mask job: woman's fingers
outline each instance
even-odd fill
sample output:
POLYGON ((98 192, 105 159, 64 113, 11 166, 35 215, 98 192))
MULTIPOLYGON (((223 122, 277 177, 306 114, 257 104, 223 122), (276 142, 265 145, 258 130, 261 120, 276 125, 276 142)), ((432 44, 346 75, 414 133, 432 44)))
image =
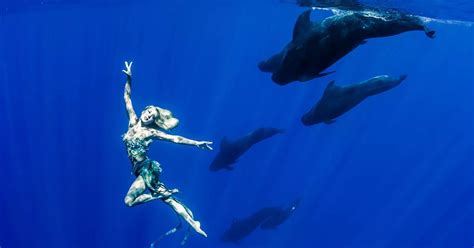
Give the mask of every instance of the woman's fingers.
POLYGON ((133 63, 133 62, 128 63, 127 61, 124 62, 126 69, 127 70, 122 70, 124 73, 130 76, 131 76, 131 67, 133 63))

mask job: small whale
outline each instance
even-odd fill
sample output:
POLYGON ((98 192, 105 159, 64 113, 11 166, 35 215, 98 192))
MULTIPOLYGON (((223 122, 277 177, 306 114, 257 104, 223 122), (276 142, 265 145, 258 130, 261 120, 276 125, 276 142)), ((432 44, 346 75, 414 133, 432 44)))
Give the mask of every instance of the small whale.
POLYGON ((221 169, 233 170, 233 164, 237 162, 238 158, 241 156, 254 145, 259 142, 263 140, 267 139, 277 134, 283 133, 285 130, 269 127, 264 128, 259 128, 255 130, 249 134, 234 141, 230 141, 226 136, 221 141, 220 150, 209 167, 211 171, 217 171, 221 169))
POLYGON ((285 85, 295 81, 306 81, 333 73, 333 71, 323 72, 329 67, 359 46, 366 43, 367 39, 381 37, 393 36, 405 32, 419 30, 424 31, 428 37, 433 38, 436 32, 426 27, 424 21, 419 17, 405 14, 392 10, 388 11, 349 11, 329 17, 320 22, 312 22, 310 19, 311 10, 307 10, 300 15, 294 27, 292 40, 281 52, 276 54, 268 59, 259 63, 258 67, 261 71, 272 73, 272 80, 279 85, 285 85))
POLYGON ((272 216, 279 213, 280 209, 279 208, 271 207, 263 208, 250 216, 240 220, 234 220, 229 229, 225 231, 221 237, 221 241, 237 243, 241 240, 249 235, 258 228, 261 223, 272 216))
POLYGON ((335 118, 339 117, 353 108, 368 97, 382 93, 391 89, 397 86, 406 79, 406 75, 401 75, 400 77, 396 78, 384 75, 382 76, 378 76, 356 84, 344 86, 336 86, 334 81, 330 82, 326 88, 321 99, 316 103, 314 107, 301 118, 302 123, 307 126, 323 123, 330 124, 335 122, 335 118))
POLYGON ((294 212, 299 205, 299 204, 301 200, 302 199, 298 198, 289 205, 288 207, 284 208, 280 208, 279 211, 274 214, 264 221, 261 225, 261 229, 274 229, 276 228, 288 219, 294 212))
POLYGON ((239 243, 242 239, 246 237, 255 231, 259 227, 264 230, 269 230, 274 229, 280 225, 288 219, 294 212, 299 204, 300 200, 299 198, 294 201, 287 207, 265 207, 261 209, 247 217, 240 220, 234 220, 230 227, 224 233, 221 237, 221 240, 227 242, 239 243))

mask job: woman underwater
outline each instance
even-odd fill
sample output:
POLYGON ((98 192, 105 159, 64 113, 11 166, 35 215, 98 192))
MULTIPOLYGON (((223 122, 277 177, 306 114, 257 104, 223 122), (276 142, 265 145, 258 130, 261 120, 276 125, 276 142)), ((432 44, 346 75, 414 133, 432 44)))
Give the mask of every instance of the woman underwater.
POLYGON ((126 70, 122 70, 127 76, 127 80, 125 86, 124 98, 129 118, 129 123, 127 132, 123 136, 123 140, 126 146, 129 158, 132 164, 132 171, 136 178, 132 184, 125 198, 125 204, 130 207, 157 199, 160 199, 167 204, 193 228, 198 233, 206 237, 208 236, 200 227, 200 222, 195 220, 191 211, 183 204, 176 199, 173 194, 179 191, 176 189, 168 190, 159 179, 162 170, 158 162, 148 158, 147 154, 148 148, 154 139, 164 140, 179 144, 192 145, 203 149, 212 150, 211 146, 212 142, 206 141, 197 141, 163 132, 175 128, 179 123, 178 119, 174 118, 171 111, 154 106, 147 106, 138 118, 133 108, 131 98, 131 79, 132 73, 131 69, 132 63, 125 62, 126 70), (149 193, 144 192, 148 189, 149 193))

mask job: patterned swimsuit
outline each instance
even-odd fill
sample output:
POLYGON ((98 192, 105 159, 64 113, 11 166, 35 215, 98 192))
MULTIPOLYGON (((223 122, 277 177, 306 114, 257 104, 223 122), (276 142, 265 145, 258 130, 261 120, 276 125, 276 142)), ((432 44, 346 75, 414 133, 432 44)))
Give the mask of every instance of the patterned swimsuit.
POLYGON ((133 139, 124 139, 125 144, 127 149, 128 156, 132 164, 132 172, 136 177, 141 176, 144 180, 147 187, 153 192, 157 192, 158 188, 164 186, 159 180, 160 175, 162 171, 160 164, 156 161, 149 159, 146 155, 148 150, 148 146, 151 141, 137 138, 133 139), (136 157, 141 157, 146 158, 141 161, 137 161, 136 157))

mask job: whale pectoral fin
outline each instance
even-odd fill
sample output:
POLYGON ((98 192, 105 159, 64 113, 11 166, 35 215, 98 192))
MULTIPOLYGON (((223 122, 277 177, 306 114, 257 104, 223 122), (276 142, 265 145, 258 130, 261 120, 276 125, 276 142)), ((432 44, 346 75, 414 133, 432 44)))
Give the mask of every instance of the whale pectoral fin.
POLYGON ((331 72, 320 73, 316 76, 319 78, 320 77, 323 77, 333 73, 335 73, 335 71, 329 71, 331 72))
POLYGON ((328 125, 332 124, 336 122, 336 120, 332 119, 327 119, 323 121, 324 123, 328 125))
POLYGON ((333 81, 330 81, 326 87, 326 91, 329 87, 333 87, 335 84, 335 80, 331 80, 333 81))
POLYGON ((336 86, 335 85, 335 81, 333 80, 330 82, 329 82, 325 89, 323 93, 323 97, 328 97, 333 92, 334 87, 338 87, 336 86))
POLYGON ((331 71, 329 72, 321 73, 317 74, 303 75, 298 78, 298 81, 302 82, 306 82, 316 78, 318 78, 326 76, 335 72, 336 71, 331 71))
POLYGON ((399 78, 400 82, 404 81, 407 77, 407 75, 406 74, 402 74, 402 76, 401 74, 399 78))
POLYGON ((424 30, 425 34, 430 38, 432 39, 436 37, 435 36, 436 31, 431 29, 427 27, 425 27, 424 30))
POLYGON ((293 30, 293 40, 297 39, 299 37, 305 33, 311 26, 311 22, 310 18, 311 12, 313 10, 309 9, 301 14, 300 15, 297 20, 293 30))

